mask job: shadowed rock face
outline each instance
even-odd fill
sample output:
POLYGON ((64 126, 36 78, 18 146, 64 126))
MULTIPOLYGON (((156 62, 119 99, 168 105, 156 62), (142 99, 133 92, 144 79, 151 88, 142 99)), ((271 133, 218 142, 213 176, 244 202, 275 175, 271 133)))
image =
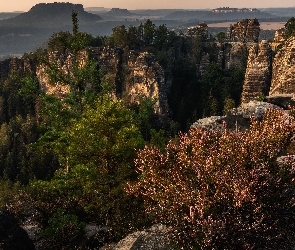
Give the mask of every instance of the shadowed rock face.
POLYGON ((0 211, 0 249, 3 250, 34 250, 35 248, 34 244, 33 243, 24 229, 21 228, 16 221, 8 211, 0 211))
POLYGON ((247 66, 244 83, 242 97, 242 103, 247 103, 254 100, 262 94, 265 96, 267 95, 269 90, 271 79, 272 53, 273 54, 270 46, 265 39, 258 44, 253 45, 249 51, 247 66))
POLYGON ((269 95, 293 94, 295 93, 295 37, 290 37, 283 45, 276 55, 274 59, 272 73, 271 87, 270 90, 269 95))

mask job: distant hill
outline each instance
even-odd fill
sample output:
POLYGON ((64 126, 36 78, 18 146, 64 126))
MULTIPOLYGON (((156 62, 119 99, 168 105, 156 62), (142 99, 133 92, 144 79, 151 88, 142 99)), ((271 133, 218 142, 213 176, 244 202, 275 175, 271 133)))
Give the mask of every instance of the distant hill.
POLYGON ((183 10, 181 11, 176 11, 166 16, 165 15, 165 19, 170 20, 177 20, 186 21, 195 20, 199 20, 207 22, 218 21, 237 21, 246 18, 250 19, 254 18, 263 19, 276 19, 277 17, 270 14, 266 12, 262 12, 258 10, 251 12, 241 12, 237 11, 229 12, 214 12, 210 10, 183 10))
POLYGON ((41 3, 34 6, 27 12, 18 15, 12 18, 7 19, 0 21, 0 27, 50 27, 66 25, 71 25, 71 14, 73 10, 77 11, 79 20, 79 23, 83 24, 84 23, 98 21, 102 19, 100 16, 86 12, 81 4, 61 3, 41 3))
POLYGON ((41 3, 34 6, 27 12, 15 14, 11 13, 10 18, 0 20, 0 56, 6 56, 20 54, 33 51, 38 47, 46 43, 49 37, 54 33, 62 31, 72 31, 72 19, 71 17, 73 9, 78 13, 79 27, 82 32, 89 32, 89 29, 94 30, 100 30, 96 27, 98 21, 103 20, 100 16, 86 12, 81 4, 61 3, 41 3))
POLYGON ((287 8, 261 8, 260 11, 269 13, 275 16, 282 17, 286 17, 290 18, 295 16, 295 7, 291 7, 287 8))
POLYGON ((0 12, 0 20, 11 18, 16 16, 24 12, 0 12))

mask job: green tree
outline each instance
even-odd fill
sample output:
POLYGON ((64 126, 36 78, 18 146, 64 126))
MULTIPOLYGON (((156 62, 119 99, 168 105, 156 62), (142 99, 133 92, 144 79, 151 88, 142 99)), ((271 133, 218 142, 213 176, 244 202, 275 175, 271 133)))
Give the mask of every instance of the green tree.
POLYGON ((114 45, 117 46, 119 46, 124 48, 128 45, 128 34, 126 29, 124 25, 120 26, 118 26, 112 29, 113 32, 112 35, 114 41, 114 45))
POLYGON ((144 141, 135 119, 135 113, 128 109, 124 108, 122 101, 116 101, 109 95, 103 95, 95 102, 95 107, 87 106, 82 116, 72 120, 69 125, 70 130, 64 130, 61 135, 55 143, 55 151, 58 156, 62 168, 57 172, 52 180, 47 182, 41 181, 37 181, 32 184, 37 193, 37 206, 45 218, 49 218, 60 208, 64 209, 70 214, 78 216, 80 220, 87 220, 96 218, 97 222, 108 227, 113 232, 113 236, 116 240, 124 233, 130 230, 130 226, 141 223, 142 216, 136 212, 140 213, 142 204, 138 201, 126 195, 123 190, 123 186, 127 180, 131 180, 135 178, 136 174, 134 170, 133 160, 136 154, 135 150, 143 147, 144 141))
POLYGON ((225 32, 220 32, 216 34, 216 37, 219 42, 223 42, 226 38, 226 36, 225 32))
POLYGON ((155 23, 154 25, 150 19, 148 19, 143 25, 143 40, 146 46, 152 45, 154 41, 155 29, 155 23))
POLYGON ((69 32, 64 32, 60 31, 62 32, 55 33, 50 37, 47 43, 48 50, 51 51, 58 51, 61 53, 65 53, 67 48, 69 48, 72 41, 72 34, 69 32))
MULTIPOLYGON (((82 113, 84 104, 92 101, 93 93, 100 91, 100 81, 97 63, 93 58, 88 45, 91 42, 92 36, 78 31, 78 24, 77 13, 73 12, 73 31, 71 43, 65 45, 69 46, 66 51, 67 60, 63 60, 55 51, 51 51, 44 57, 40 58, 40 62, 49 78, 51 84, 56 85, 69 86, 71 91, 67 94, 67 98, 63 99, 66 102, 71 102, 71 108, 76 112, 82 113)), ((69 106, 69 103, 65 104, 69 106)))
POLYGON ((138 31, 138 28, 135 26, 129 26, 128 30, 127 34, 128 32, 128 43, 129 49, 134 50, 135 50, 139 49, 140 43, 138 31))
POLYGON ((232 109, 236 107, 234 100, 231 98, 227 98, 224 100, 223 111, 223 115, 227 115, 228 112, 232 109))

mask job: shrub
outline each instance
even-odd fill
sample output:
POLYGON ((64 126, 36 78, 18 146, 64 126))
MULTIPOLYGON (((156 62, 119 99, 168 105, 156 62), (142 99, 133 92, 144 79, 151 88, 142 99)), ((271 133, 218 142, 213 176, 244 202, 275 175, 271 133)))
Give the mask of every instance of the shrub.
POLYGON ((275 159, 287 144, 294 129, 293 119, 282 111, 274 110, 269 110, 261 122, 252 120, 251 128, 244 132, 233 133, 226 130, 222 133, 200 129, 192 129, 186 134, 180 134, 178 142, 169 141, 164 154, 159 149, 146 147, 137 154, 136 166, 141 175, 137 182, 129 183, 126 188, 127 192, 141 197, 145 200, 146 210, 157 219, 170 227, 172 238, 176 245, 182 249, 290 249, 294 244, 295 215, 294 206, 294 168, 293 164, 279 165, 275 159))

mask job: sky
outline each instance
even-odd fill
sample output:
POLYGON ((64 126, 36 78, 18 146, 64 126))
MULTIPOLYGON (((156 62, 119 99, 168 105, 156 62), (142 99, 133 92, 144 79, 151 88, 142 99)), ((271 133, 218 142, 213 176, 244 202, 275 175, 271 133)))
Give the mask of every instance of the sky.
MULTIPOLYGON (((112 8, 114 7, 127 9, 131 10, 136 9, 200 9, 224 7, 247 8, 259 8, 282 7, 295 7, 295 0, 246 0, 248 1, 242 0, 145 0, 92 0, 66 0, 63 2, 70 2, 76 4, 83 4, 84 8, 87 7, 99 7, 112 8)), ((49 0, 45 1, 41 0, 0 0, 2 2, 0 5, 0 12, 23 11, 28 11, 33 6, 39 3, 62 2, 57 0, 49 0)))

